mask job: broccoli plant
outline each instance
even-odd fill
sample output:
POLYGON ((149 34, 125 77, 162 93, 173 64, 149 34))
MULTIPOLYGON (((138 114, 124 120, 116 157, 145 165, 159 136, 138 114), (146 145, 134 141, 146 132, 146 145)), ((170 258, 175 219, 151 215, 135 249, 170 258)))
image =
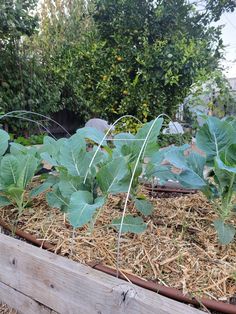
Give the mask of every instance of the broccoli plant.
POLYGON ((202 151, 202 154, 192 151, 187 151, 180 148, 175 148, 175 153, 169 151, 165 155, 165 159, 174 166, 180 169, 180 173, 177 176, 178 180, 184 187, 191 188, 195 188, 201 190, 212 203, 218 215, 218 219, 213 222, 221 244, 227 244, 231 242, 235 235, 235 228, 230 221, 235 212, 235 208, 236 176, 236 130, 234 121, 224 121, 214 117, 207 117, 204 126, 197 131, 196 140, 197 147, 202 151), (206 168, 208 171, 208 175, 203 175, 206 168))

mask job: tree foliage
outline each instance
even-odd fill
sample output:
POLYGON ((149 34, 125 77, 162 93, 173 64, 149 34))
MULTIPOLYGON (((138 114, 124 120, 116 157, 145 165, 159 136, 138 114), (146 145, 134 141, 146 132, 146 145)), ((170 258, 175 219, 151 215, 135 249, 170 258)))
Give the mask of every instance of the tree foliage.
MULTIPOLYGON (((31 36, 37 31, 38 23, 38 17, 32 14, 32 10, 35 9, 36 0, 11 0, 3 1, 1 0, 0 9, 0 104, 3 110, 7 112, 14 110, 28 110, 47 114, 58 109, 55 105, 58 102, 60 93, 52 77, 51 73, 44 68, 38 55, 30 41, 31 36)), ((17 120, 17 126, 21 127, 24 125, 17 120)), ((11 127, 15 126, 15 121, 11 121, 11 127)))
MULTIPOLYGON (((96 0, 93 16, 96 27, 96 32, 90 33, 84 42, 79 46, 74 59, 74 70, 79 71, 74 82, 74 90, 80 101, 81 107, 90 115, 99 115, 112 120, 124 114, 132 114, 145 121, 163 112, 173 116, 178 106, 188 93, 193 82, 217 68, 222 50, 222 41, 220 37, 220 28, 210 26, 211 21, 217 19, 216 6, 208 4, 204 13, 197 11, 194 5, 189 4, 183 0, 160 1, 144 0, 96 0)), ((228 8, 227 4, 221 6, 221 11, 228 8)))
POLYGON ((82 121, 99 116, 113 121, 124 114, 133 114, 145 122, 164 112, 173 117, 178 106, 188 94, 193 83, 212 72, 217 67, 222 54, 221 27, 211 27, 211 21, 217 21, 223 12, 235 10, 235 1, 230 0, 220 1, 202 1, 204 9, 198 10, 196 4, 183 0, 158 1, 148 0, 60 0, 56 1, 44 0, 39 3, 35 0, 0 0, 0 107, 5 111, 16 109, 25 109, 40 112, 48 115, 65 108, 79 114, 82 121), (38 17, 33 14, 36 10, 36 4, 39 4, 38 17))

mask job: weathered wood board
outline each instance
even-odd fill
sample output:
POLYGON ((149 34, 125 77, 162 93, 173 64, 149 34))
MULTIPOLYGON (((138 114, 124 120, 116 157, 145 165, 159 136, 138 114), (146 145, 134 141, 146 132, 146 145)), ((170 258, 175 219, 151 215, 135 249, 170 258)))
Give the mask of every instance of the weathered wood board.
POLYGON ((62 257, 35 247, 24 242, 17 240, 5 235, 0 234, 0 302, 6 303, 23 314, 46 314, 50 313, 73 314, 124 314, 181 314, 185 313, 194 314, 203 313, 203 312, 181 303, 169 299, 147 290, 108 275, 62 257))

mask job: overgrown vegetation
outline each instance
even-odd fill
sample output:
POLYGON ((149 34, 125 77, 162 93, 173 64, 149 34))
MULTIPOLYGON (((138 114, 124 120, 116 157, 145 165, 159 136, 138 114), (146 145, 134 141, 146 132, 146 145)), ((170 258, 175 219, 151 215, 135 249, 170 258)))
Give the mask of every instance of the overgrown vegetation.
MULTIPOLYGON (((91 117, 99 116, 113 121, 124 114, 133 114, 145 123, 164 111, 173 117, 178 106, 189 92, 193 82, 204 79, 217 67, 223 51, 220 27, 212 27, 210 23, 218 20, 224 11, 235 10, 235 1, 206 1, 204 10, 198 11, 194 5, 184 0, 158 1, 146 0, 92 0, 88 1, 80 0, 41 1, 36 11, 37 0, 0 0, 0 105, 6 113, 16 108, 36 111, 48 115, 64 108, 80 114, 82 123, 91 117), (33 15, 37 11, 38 16, 33 15)), ((10 126, 11 131, 17 123, 19 131, 19 122, 14 121, 10 126)))

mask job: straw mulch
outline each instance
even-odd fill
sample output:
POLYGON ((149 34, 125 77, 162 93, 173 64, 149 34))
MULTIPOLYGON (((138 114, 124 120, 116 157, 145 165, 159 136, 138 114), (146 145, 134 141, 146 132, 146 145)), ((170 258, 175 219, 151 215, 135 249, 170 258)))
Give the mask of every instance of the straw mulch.
POLYGON ((17 311, 13 309, 10 309, 7 305, 3 304, 0 303, 0 314, 17 314, 17 311))
MULTIPOLYGON (((155 208, 154 213, 146 219, 148 226, 147 231, 141 234, 128 234, 122 235, 120 250, 119 266, 121 270, 164 285, 177 288, 184 292, 195 296, 228 301, 236 294, 236 241, 227 246, 219 245, 213 223, 216 217, 211 206, 201 193, 171 198, 156 198, 149 196, 155 208)), ((55 251, 76 261, 84 263, 97 261, 109 266, 116 267, 117 251, 117 232, 109 226, 112 219, 121 216, 123 207, 124 195, 110 197, 95 226, 93 233, 89 234, 86 228, 77 229, 75 233, 65 220, 63 215, 59 210, 49 208, 43 195, 33 200, 32 206, 26 209, 18 223, 18 227, 54 245, 55 251)), ((16 217, 12 208, 6 206, 0 213, 5 222, 12 223, 16 217)), ((131 202, 128 207, 129 213, 136 213, 131 202)), ((236 218, 232 223, 236 224, 236 218)))

